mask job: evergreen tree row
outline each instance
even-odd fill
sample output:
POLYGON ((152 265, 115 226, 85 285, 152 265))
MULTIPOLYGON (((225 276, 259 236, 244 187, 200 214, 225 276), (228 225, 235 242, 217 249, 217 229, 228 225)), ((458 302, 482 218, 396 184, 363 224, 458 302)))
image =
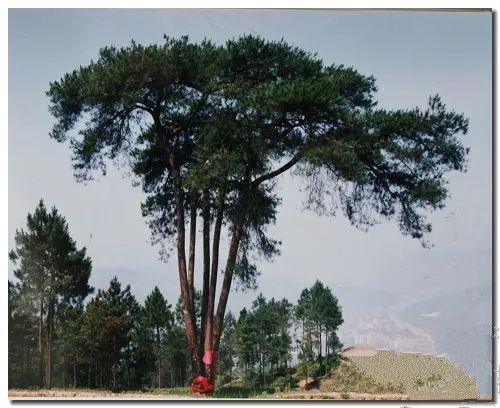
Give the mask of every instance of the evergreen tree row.
MULTIPOLYGON (((188 386, 195 374, 188 347, 180 297, 175 306, 170 305, 156 286, 141 305, 128 286, 124 287, 115 276, 107 289, 100 289, 88 300, 94 289, 88 285, 91 269, 91 261, 84 248, 79 250, 70 236, 66 221, 54 207, 49 211, 41 200, 34 213, 28 215, 26 230, 16 231, 16 247, 9 256, 15 265, 14 278, 9 284, 9 387, 46 387, 114 389, 165 388, 188 386)), ((297 378, 321 375, 333 368, 338 361, 336 352, 341 346, 336 333, 343 320, 337 300, 328 287, 317 281, 312 287, 304 290, 295 306, 287 300, 267 299, 260 294, 249 308, 241 310, 237 318, 229 311, 225 317, 216 381, 221 384, 261 388, 293 386, 297 378)), ((194 295, 196 320, 201 321, 202 293, 197 290, 194 295)))

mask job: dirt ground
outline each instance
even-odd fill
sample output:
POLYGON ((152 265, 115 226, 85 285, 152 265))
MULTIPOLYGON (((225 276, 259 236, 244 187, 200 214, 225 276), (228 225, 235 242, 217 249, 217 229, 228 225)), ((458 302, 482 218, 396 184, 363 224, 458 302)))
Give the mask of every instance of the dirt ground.
POLYGON ((170 394, 161 394, 149 392, 118 392, 91 390, 21 390, 13 389, 8 391, 8 395, 9 399, 14 400, 39 399, 76 399, 80 400, 93 399, 129 399, 133 400, 142 399, 159 399, 163 400, 168 399, 190 399, 203 398, 205 397, 194 395, 191 396, 170 394))
POLYGON ((294 391, 283 393, 277 393, 268 397, 272 399, 325 399, 340 400, 344 399, 355 400, 409 400, 409 396, 402 394, 379 394, 359 393, 349 392, 345 393, 335 392, 321 392, 317 390, 313 390, 309 391, 294 391))
MULTIPOLYGON (((161 400, 176 399, 204 399, 208 397, 196 395, 186 395, 162 394, 151 392, 127 392, 115 393, 108 391, 82 390, 9 390, 9 399, 14 400, 39 399, 76 399, 80 400, 93 399, 128 399, 132 400, 143 399, 157 399, 161 400)), ((264 399, 333 399, 337 400, 342 399, 361 400, 407 400, 409 396, 398 394, 383 394, 379 395, 355 393, 321 392, 317 390, 301 391, 281 393, 266 396, 264 399)))

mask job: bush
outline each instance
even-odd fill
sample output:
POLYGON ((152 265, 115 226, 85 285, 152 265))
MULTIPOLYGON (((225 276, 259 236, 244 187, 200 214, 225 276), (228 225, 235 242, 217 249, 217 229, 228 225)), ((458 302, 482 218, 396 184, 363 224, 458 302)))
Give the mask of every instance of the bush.
POLYGON ((282 377, 278 377, 271 383, 271 387, 277 391, 283 392, 297 387, 297 380, 290 378, 282 377))

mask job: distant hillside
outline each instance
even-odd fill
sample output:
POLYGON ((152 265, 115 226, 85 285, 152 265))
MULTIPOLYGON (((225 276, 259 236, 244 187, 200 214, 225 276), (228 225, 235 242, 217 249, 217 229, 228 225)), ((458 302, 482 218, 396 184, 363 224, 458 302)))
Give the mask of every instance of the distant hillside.
POLYGON ((369 290, 352 288, 344 294, 339 289, 339 300, 345 314, 344 323, 339 330, 340 340, 345 344, 370 344, 372 347, 444 355, 461 366, 466 373, 475 377, 478 390, 482 396, 492 395, 492 289, 490 285, 470 288, 449 294, 443 289, 442 294, 424 299, 412 298, 408 295, 401 294, 387 295, 385 299, 394 299, 393 305, 387 308, 382 294, 375 290, 370 294, 369 290), (363 309, 356 306, 355 302, 360 303, 363 309))
POLYGON ((405 309, 399 313, 401 319, 413 325, 421 328, 431 335, 434 342, 436 353, 445 354, 452 360, 460 364, 466 372, 476 377, 479 392, 484 395, 492 395, 492 371, 491 367, 492 355, 492 287, 475 287, 457 293, 439 298, 417 303, 405 309))
POLYGON ((462 368, 452 362, 445 357, 415 353, 371 349, 367 347, 353 347, 344 350, 341 354, 345 361, 330 377, 323 380, 320 389, 324 391, 334 391, 375 392, 379 393, 392 392, 408 395, 410 399, 440 399, 463 400, 476 400, 479 396, 475 379, 467 375, 462 368))

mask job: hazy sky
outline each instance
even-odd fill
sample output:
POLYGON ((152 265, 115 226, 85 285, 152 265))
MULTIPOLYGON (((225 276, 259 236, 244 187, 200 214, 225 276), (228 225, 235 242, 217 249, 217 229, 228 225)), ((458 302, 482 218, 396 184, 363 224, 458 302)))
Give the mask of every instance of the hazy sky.
MULTIPOLYGON (((59 144, 48 137, 52 121, 47 109, 48 100, 45 94, 50 82, 97 57, 99 48, 108 45, 124 46, 133 39, 140 43, 162 42, 163 33, 172 36, 189 35, 194 42, 207 37, 217 42, 250 33, 270 39, 280 39, 318 54, 325 62, 353 66, 362 73, 375 75, 379 90, 376 97, 381 108, 425 107, 428 96, 439 93, 450 108, 465 113, 470 120, 470 130, 464 141, 471 149, 468 173, 451 174, 449 188, 452 196, 445 209, 430 216, 435 230, 429 237, 434 244, 433 249, 423 249, 419 242, 402 236, 394 222, 377 225, 366 233, 355 229, 344 218, 326 219, 301 210, 300 182, 285 175, 281 181, 283 202, 272 234, 283 242, 282 253, 274 262, 261 264, 260 289, 265 296, 287 297, 294 302, 303 287, 320 278, 342 298, 342 288, 356 286, 386 290, 421 299, 456 293, 470 286, 491 286, 492 217, 491 13, 282 11, 67 10, 40 10, 11 10, 9 14, 9 244, 11 248, 16 228, 24 227, 26 216, 43 196, 48 206, 55 205, 68 220, 71 233, 80 246, 86 245, 94 265, 93 283, 101 287, 116 273, 141 299, 156 283, 173 303, 179 294, 175 257, 167 265, 158 260, 158 248, 149 246, 149 231, 140 214, 141 190, 133 187, 124 169, 112 169, 107 176, 86 185, 76 183, 73 177, 68 145, 59 144)), ((231 295, 230 303, 236 311, 255 297, 256 293, 231 295)))

